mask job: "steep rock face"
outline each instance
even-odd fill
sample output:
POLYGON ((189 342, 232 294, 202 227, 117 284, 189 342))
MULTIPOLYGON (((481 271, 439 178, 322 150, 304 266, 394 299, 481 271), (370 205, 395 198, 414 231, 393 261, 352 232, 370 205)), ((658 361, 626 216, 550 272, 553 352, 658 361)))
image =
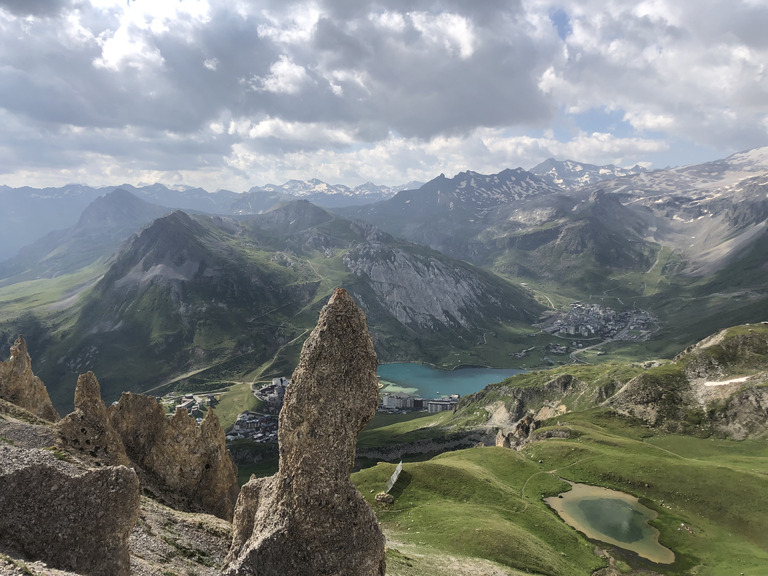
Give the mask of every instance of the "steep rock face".
POLYGON ((374 415, 377 403, 376 356, 363 313, 344 290, 338 289, 322 311, 317 326, 305 343, 282 409, 279 422, 280 468, 278 474, 265 479, 253 479, 243 487, 235 514, 232 546, 224 573, 230 576, 251 575, 305 576, 326 574, 364 576, 383 576, 385 572, 384 539, 374 514, 350 480, 357 434, 374 415))
POLYGON ((720 434, 738 440, 742 440, 749 437, 768 437, 768 387, 764 386, 741 390, 733 395, 728 401, 724 409, 713 414, 713 427, 720 434))
MULTIPOLYGON (((488 387, 463 399, 461 405, 466 406, 478 401, 482 402, 487 395, 492 393, 499 396, 500 400, 486 407, 490 415, 487 425, 491 427, 498 427, 505 433, 511 431, 522 438, 526 438, 534 421, 527 421, 526 417, 548 412, 554 415, 560 412, 558 408, 567 400, 576 406, 581 401, 588 405, 594 405, 593 395, 589 394, 589 385, 569 374, 560 375, 540 386, 518 387, 497 385, 488 387), (516 433, 519 427, 521 433, 516 433)), ((535 420, 545 419, 540 417, 535 420)))
POLYGON ((78 378, 74 399, 75 411, 69 414, 58 423, 58 428, 62 444, 67 447, 78 450, 82 453, 109 465, 119 465, 130 466, 123 442, 112 426, 108 418, 107 409, 101 397, 99 382, 93 372, 88 372, 78 378))
POLYGON ((128 576, 130 572, 128 537, 139 516, 139 482, 134 470, 121 466, 85 470, 59 459, 49 451, 36 449, 25 450, 0 443, 0 542, 26 556, 48 562, 52 566, 86 575, 128 576))
POLYGON ((405 326, 419 330, 442 328, 476 331, 486 326, 489 321, 499 320, 512 321, 527 318, 527 313, 516 304, 536 309, 529 299, 508 285, 460 262, 448 260, 437 254, 415 254, 376 240, 359 245, 344 256, 345 265, 354 275, 366 279, 374 294, 364 300, 358 296, 366 310, 380 305, 399 322, 405 326))
POLYGON ((620 412, 642 420, 653 426, 664 426, 677 431, 684 431, 687 418, 686 409, 697 405, 695 398, 688 382, 682 370, 664 367, 664 369, 651 370, 632 379, 614 396, 606 403, 620 412))
POLYGON ((11 348, 9 362, 0 362, 0 397, 21 407, 46 420, 54 422, 58 420, 59 416, 53 406, 44 384, 32 371, 30 358, 24 338, 20 335, 11 348))
POLYGON ((224 432, 215 413, 211 410, 199 426, 184 410, 178 410, 171 419, 167 419, 162 408, 155 398, 136 394, 124 393, 117 405, 109 408, 109 420, 121 438, 131 461, 139 470, 143 485, 176 507, 193 511, 204 511, 225 519, 231 519, 238 492, 235 466, 225 446, 224 432))

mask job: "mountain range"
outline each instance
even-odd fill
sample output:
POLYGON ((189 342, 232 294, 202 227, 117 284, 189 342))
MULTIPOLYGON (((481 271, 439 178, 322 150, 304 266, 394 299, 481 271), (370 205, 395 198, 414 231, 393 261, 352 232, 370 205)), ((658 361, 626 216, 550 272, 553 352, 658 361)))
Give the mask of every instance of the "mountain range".
MULTIPOLYGON (((562 172, 553 179, 518 170, 484 177, 467 171, 449 179, 441 175, 417 190, 400 192, 389 200, 338 211, 348 217, 364 219, 399 237, 418 242, 537 289, 542 302, 595 299, 621 307, 635 305, 656 311, 667 323, 668 336, 679 345, 705 336, 722 325, 716 324, 727 309, 733 320, 745 322, 768 313, 765 287, 766 263, 763 256, 768 238, 768 148, 760 148, 707 164, 651 172, 638 170, 573 189, 556 184, 556 180, 567 181, 562 172)), ((575 163, 559 163, 579 175, 586 169, 575 163)))
POLYGON ((423 183, 413 182, 400 186, 389 187, 368 183, 352 188, 341 185, 330 185, 315 179, 307 181, 291 180, 280 186, 271 184, 261 187, 254 187, 244 193, 221 190, 209 192, 201 188, 155 184, 136 187, 128 184, 95 188, 84 185, 69 185, 57 188, 38 189, 29 187, 13 188, 0 185, 0 199, 7 208, 0 215, 0 262, 17 254, 18 250, 56 230, 62 230, 76 225, 83 210, 93 201, 118 189, 124 190, 148 202, 167 208, 222 215, 247 215, 266 211, 280 201, 295 199, 306 199, 325 207, 366 203, 389 198, 399 190, 419 187, 423 183))
MULTIPOLYGON (((548 161, 530 171, 519 169, 484 175, 470 171, 379 195, 372 187, 367 203, 313 180, 240 194, 161 186, 24 190, 5 200, 14 219, 36 206, 41 216, 25 232, 45 231, 0 265, 0 341, 11 342, 24 333, 35 368, 20 340, 3 369, 12 374, 21 359, 28 376, 41 376, 59 413, 70 410, 77 375, 87 371, 101 411, 124 390, 217 397, 219 416, 254 407, 253 384, 292 373, 301 347, 329 294, 342 285, 362 308, 380 361, 420 361, 444 368, 472 365, 517 366, 528 371, 460 399, 455 410, 434 414, 380 415, 360 434, 361 468, 351 479, 373 508, 388 541, 387 571, 405 575, 528 573, 564 575, 760 573, 768 560, 765 544, 768 516, 765 506, 768 420, 768 262, 768 147, 701 165, 655 171, 548 161), (578 484, 621 492, 623 513, 630 502, 633 519, 616 523, 626 537, 605 539, 564 523, 549 505, 578 484), (646 530, 670 555, 661 559, 630 546, 646 530), (402 472, 384 501, 379 495, 403 454, 402 472), (652 521, 630 529, 640 509, 647 508, 652 521)), ((149 498, 142 498, 142 511, 130 545, 140 565, 213 575, 222 569, 220 550, 229 545, 231 525, 171 512, 149 498)), ((35 423, 35 417, 0 400, 0 444, 14 467, 23 440, 47 449, 35 451, 60 468, 70 456, 55 445, 61 431, 35 423)), ((253 469, 263 474, 272 445, 239 443, 244 481, 253 469)), ((71 418, 71 437, 103 442, 105 429, 82 417, 71 418)), ((169 423, 182 456, 190 449, 179 430, 200 431, 182 410, 169 423)), ((0 564, 18 574, 40 566, 1 551, 0 564)), ((50 505, 16 521, 13 528, 48 525, 50 505)), ((619 515, 616 507, 594 515, 603 524, 619 515)))
POLYGON ((241 378, 256 367, 279 375, 290 370, 300 344, 321 303, 336 286, 345 286, 367 313, 381 360, 422 360, 448 367, 464 364, 543 366, 550 362, 544 349, 560 337, 539 331, 533 325, 572 302, 584 301, 618 309, 642 308, 658 319, 660 328, 653 337, 605 342, 602 352, 644 358, 667 355, 729 324, 762 320, 768 312, 765 251, 768 246, 768 148, 760 148, 702 165, 653 171, 548 160, 531 171, 511 168, 489 176, 468 171, 448 179, 444 174, 417 188, 385 189, 368 184, 353 190, 313 180, 255 189, 243 194, 161 186, 22 190, 0 189, 0 194, 13 194, 14 218, 36 208, 40 218, 28 216, 30 233, 42 225, 47 233, 0 265, 0 332, 11 341, 22 328, 40 336, 27 341, 56 402, 70 398, 75 374, 92 368, 105 377, 105 397, 126 389, 144 390, 190 378, 202 381, 241 378), (61 211, 59 226, 83 203, 75 223, 57 231, 47 215, 48 206, 61 211), (321 208, 307 197, 333 205, 347 198, 346 207, 321 208), (355 206, 363 198, 379 200, 355 206))
MULTIPOLYGON (((116 398, 124 389, 146 390, 181 375, 211 368, 215 378, 254 369, 277 356, 276 375, 288 372, 304 336, 329 292, 343 284, 366 311, 381 359, 407 359, 413 354, 438 362, 450 352, 471 351, 489 330, 501 333, 511 326, 527 327, 539 317, 542 307, 523 289, 491 273, 417 245, 393 238, 372 226, 350 222, 304 200, 285 202, 262 214, 237 218, 172 212, 154 220, 127 240, 110 260, 106 241, 89 250, 80 249, 77 239, 92 235, 89 215, 108 204, 125 216, 125 205, 134 207, 134 225, 157 208, 123 191, 113 191, 86 211, 80 227, 67 233, 60 252, 48 253, 40 268, 31 267, 7 280, 12 290, 17 279, 41 272, 37 282, 66 282, 68 277, 44 278, 54 266, 81 266, 78 284, 60 300, 57 295, 37 311, 51 329, 31 347, 54 402, 65 407, 77 374, 92 369, 100 374, 105 397, 116 398)), ((502 335, 494 346, 501 347, 510 340, 502 335)), ((109 223, 108 211, 101 211, 100 222, 109 223)))

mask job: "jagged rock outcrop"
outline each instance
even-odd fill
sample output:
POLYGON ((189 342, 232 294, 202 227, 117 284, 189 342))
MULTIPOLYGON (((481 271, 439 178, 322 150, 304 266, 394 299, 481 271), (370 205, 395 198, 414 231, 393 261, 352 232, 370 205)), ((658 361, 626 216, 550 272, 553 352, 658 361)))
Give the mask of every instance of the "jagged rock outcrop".
POLYGON ((75 390, 74 401, 75 411, 69 414, 57 424, 62 445, 68 448, 78 450, 81 454, 86 455, 108 465, 131 465, 120 437, 116 432, 109 421, 107 409, 101 397, 99 382, 93 372, 90 371, 79 376, 75 390))
POLYGON ((651 425, 678 432, 713 433, 739 440, 749 437, 763 437, 768 435, 768 370, 768 325, 739 326, 723 330, 688 348, 676 357, 673 364, 652 368, 632 379, 605 404, 621 412, 642 420, 651 425))
POLYGON ((513 424, 510 431, 504 427, 498 429, 495 440, 495 445, 499 447, 519 449, 523 445, 524 445, 531 435, 538 427, 541 423, 532 413, 528 413, 513 424))
POLYGON ((511 434, 506 433, 501 429, 499 429, 496 435, 495 442, 495 446, 499 447, 508 448, 512 448, 512 443, 511 434))
POLYGON ((385 575, 384 540, 373 511, 350 481, 357 435, 373 416, 377 405, 377 359, 363 313, 344 289, 338 289, 321 312, 318 324, 305 343, 281 412, 279 422, 280 466, 278 473, 268 478, 251 480, 242 489, 235 513, 232 545, 224 573, 229 576, 304 576, 333 574, 339 576, 381 576, 385 575))
POLYGON ((139 516, 139 483, 135 472, 123 466, 86 469, 60 459, 62 454, 40 449, 27 450, 0 443, 0 541, 3 546, 34 559, 44 560, 51 566, 87 575, 104 576, 128 576, 130 572, 128 537, 139 516))
POLYGON ((177 508, 190 511, 203 511, 228 520, 232 518, 238 491, 235 465, 225 446, 224 432, 215 413, 211 410, 199 426, 184 410, 178 410, 172 418, 166 418, 163 408, 154 397, 124 392, 119 402, 108 410, 110 422, 122 440, 129 458, 136 468, 142 481, 142 486, 162 500, 177 508))
POLYGON ((725 406, 722 410, 714 411, 712 415, 714 428, 717 433, 736 440, 742 440, 749 437, 758 438, 764 438, 768 436, 768 387, 763 386, 740 390, 728 399, 725 406))
POLYGON ((59 415, 53 406, 44 383, 33 372, 31 366, 31 359, 28 353, 26 342, 21 334, 10 349, 10 358, 8 362, 0 362, 0 397, 19 406, 44 419, 53 422, 59 420, 59 415))

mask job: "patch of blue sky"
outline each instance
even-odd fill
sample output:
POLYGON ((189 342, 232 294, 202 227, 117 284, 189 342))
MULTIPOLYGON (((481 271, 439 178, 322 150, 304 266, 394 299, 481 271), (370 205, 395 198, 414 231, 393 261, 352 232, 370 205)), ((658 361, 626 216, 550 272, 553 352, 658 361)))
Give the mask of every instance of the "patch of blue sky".
POLYGON ((569 16, 563 9, 558 9, 551 12, 549 15, 550 20, 555 27, 559 36, 562 40, 566 39, 568 35, 572 33, 572 29, 569 16))
POLYGON ((580 132, 591 134, 596 132, 603 133, 609 133, 618 138, 627 138, 637 136, 637 132, 625 118, 625 114, 623 110, 617 109, 610 109, 606 107, 600 107, 596 108, 591 108, 583 112, 568 114, 569 118, 569 123, 573 126, 580 132))

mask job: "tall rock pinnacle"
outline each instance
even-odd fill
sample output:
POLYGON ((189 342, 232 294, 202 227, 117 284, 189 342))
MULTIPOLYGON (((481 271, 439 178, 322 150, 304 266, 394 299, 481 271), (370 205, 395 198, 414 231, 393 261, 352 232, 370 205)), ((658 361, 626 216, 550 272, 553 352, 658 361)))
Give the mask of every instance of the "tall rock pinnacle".
POLYGON ((20 334, 10 350, 10 358, 8 362, 0 362, 0 397, 46 420, 54 422, 58 420, 59 416, 53 406, 46 388, 42 381, 32 372, 31 359, 28 353, 26 341, 20 334))
POLYGON ((288 387, 279 420, 280 466, 277 474, 269 478, 253 479, 243 487, 235 510, 233 542, 224 573, 230 576, 253 575, 306 576, 332 574, 342 576, 384 576, 384 539, 373 512, 350 480, 357 435, 373 416, 378 402, 376 369, 377 359, 364 314, 344 289, 337 289, 320 314, 318 324, 304 344, 298 365, 288 387))
POLYGON ((64 446, 78 450, 83 454, 96 459, 108 465, 122 465, 130 467, 131 464, 122 441, 109 420, 107 409, 101 397, 99 382, 93 372, 90 371, 78 377, 74 399, 75 411, 69 414, 57 423, 61 442, 64 446))

